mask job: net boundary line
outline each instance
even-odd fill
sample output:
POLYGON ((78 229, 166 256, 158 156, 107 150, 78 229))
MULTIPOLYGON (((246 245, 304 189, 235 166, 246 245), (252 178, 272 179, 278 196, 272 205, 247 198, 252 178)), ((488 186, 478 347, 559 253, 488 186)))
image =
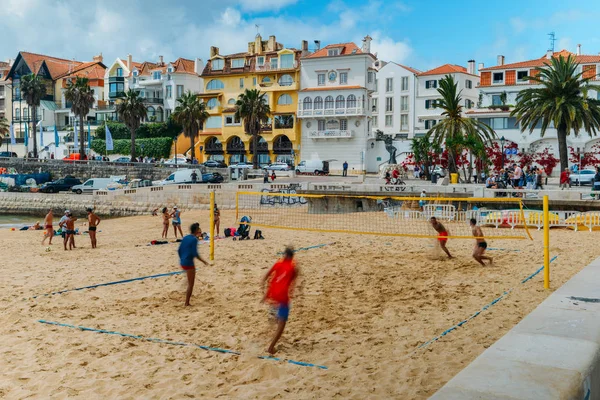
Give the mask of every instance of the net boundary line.
MULTIPOLYGON (((186 347, 192 347, 224 354, 230 354, 240 356, 242 353, 232 350, 183 342, 178 342, 155 338, 148 338, 140 335, 136 335, 113 331, 86 327, 40 319, 37 322, 44 324, 81 330, 91 332, 113 335, 150 342, 186 347)), ((309 367, 326 370, 329 368, 327 366, 288 359, 286 359, 270 356, 256 356, 260 359, 267 360, 280 361, 300 366, 309 367)))

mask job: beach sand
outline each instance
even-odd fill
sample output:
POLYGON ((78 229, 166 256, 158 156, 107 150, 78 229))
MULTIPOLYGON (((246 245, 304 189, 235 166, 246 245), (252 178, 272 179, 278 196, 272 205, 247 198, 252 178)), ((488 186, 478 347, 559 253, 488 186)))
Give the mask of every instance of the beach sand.
MULTIPOLYGON (((132 399, 145 398, 237 398, 352 399, 381 398, 426 399, 537 306, 551 292, 543 290, 542 273, 523 285, 519 283, 542 265, 542 234, 534 230, 534 240, 492 240, 489 246, 520 251, 490 251, 496 264, 482 268, 471 257, 473 240, 450 240, 448 246, 456 258, 450 261, 437 254, 431 239, 349 235, 264 229, 265 240, 238 242, 227 239, 216 242, 216 259, 211 267, 200 266, 191 307, 184 308, 185 276, 179 275, 32 299, 37 294, 178 270, 177 245, 146 246, 151 240, 160 238, 161 218, 146 216, 103 221, 98 232, 99 249, 91 250, 87 235, 77 236, 77 249, 66 253, 58 236, 49 253, 39 243, 43 233, 0 230, 2 277, 0 281, 0 399, 39 398, 132 399), (292 244, 298 248, 333 242, 337 244, 297 253, 301 276, 287 328, 278 347, 278 357, 328 366, 326 370, 256 358, 264 354, 275 328, 269 322, 269 308, 260 302, 262 295, 260 281, 285 245, 292 244), (243 353, 239 356, 40 324, 39 319, 188 343, 225 348, 243 353), (460 321, 464 320, 510 288, 516 288, 504 300, 423 350, 416 348, 460 321)), ((552 288, 556 289, 600 254, 596 245, 599 233, 552 230, 551 253, 560 257, 552 264, 552 288)), ((208 212, 183 212, 184 227, 197 220, 206 230, 208 212)), ((222 227, 235 225, 233 211, 222 211, 222 227)), ((208 244, 200 245, 201 254, 208 257, 208 244)))

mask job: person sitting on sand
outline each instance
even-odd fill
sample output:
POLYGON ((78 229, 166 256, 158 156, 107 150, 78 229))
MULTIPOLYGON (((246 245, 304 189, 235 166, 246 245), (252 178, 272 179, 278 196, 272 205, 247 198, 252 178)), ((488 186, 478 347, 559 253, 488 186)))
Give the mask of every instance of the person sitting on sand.
POLYGON ((47 215, 45 216, 44 223, 44 227, 46 230, 46 232, 41 243, 43 245, 44 245, 47 238, 49 238, 49 245, 52 245, 52 239, 54 235, 53 224, 53 210, 49 208, 47 215))
POLYGON ((29 227, 28 230, 41 230, 42 228, 39 221, 34 224, 34 225, 29 227))
POLYGON ((88 208, 86 209, 88 216, 88 232, 90 237, 92 248, 96 248, 97 246, 96 233, 98 224, 101 222, 100 218, 94 213, 92 208, 88 208))
POLYGON ((156 208, 152 210, 152 216, 157 216, 158 214, 158 210, 160 209, 156 208))
POLYGON ((214 209, 214 223, 216 235, 216 237, 218 237, 220 232, 220 211, 217 204, 215 202, 214 209))
POLYGON ((295 281, 299 274, 299 271, 294 260, 294 251, 292 247, 287 247, 284 252, 284 257, 274 264, 264 277, 262 281, 264 285, 269 280, 269 286, 262 301, 268 301, 274 306, 278 323, 277 329, 273 339, 268 349, 269 354, 275 354, 275 346, 281 337, 285 328, 289 315, 289 303, 293 290, 295 281))
POLYGON ((161 237, 166 239, 168 235, 169 224, 169 220, 171 216, 168 212, 167 206, 162 209, 163 225, 163 229, 161 237))
POLYGON ((475 218, 470 218, 470 225, 472 229, 472 233, 475 238, 475 246, 473 254, 473 258, 479 262, 483 266, 487 265, 482 260, 488 260, 490 266, 494 260, 490 257, 483 255, 487 247, 487 241, 486 243, 481 227, 477 226, 477 222, 475 218))
POLYGON ((181 212, 179 211, 177 206, 173 206, 173 211, 171 214, 172 219, 172 223, 175 235, 175 239, 177 239, 177 232, 179 229, 179 232, 182 238, 184 236, 182 232, 181 225, 181 212))
POLYGON ((448 256, 448 258, 452 258, 450 253, 446 246, 446 244, 448 239, 449 233, 445 226, 436 219, 436 217, 431 217, 430 222, 433 228, 438 232, 438 236, 437 240, 441 248, 448 256))
POLYGON ((198 223, 191 224, 190 231, 192 233, 184 237, 181 242, 178 250, 178 254, 180 258, 180 267, 186 272, 188 284, 186 295, 185 306, 190 306, 190 301, 193 290, 195 279, 195 275, 196 271, 194 262, 196 258, 207 266, 209 264, 198 254, 198 238, 201 234, 201 230, 198 223))

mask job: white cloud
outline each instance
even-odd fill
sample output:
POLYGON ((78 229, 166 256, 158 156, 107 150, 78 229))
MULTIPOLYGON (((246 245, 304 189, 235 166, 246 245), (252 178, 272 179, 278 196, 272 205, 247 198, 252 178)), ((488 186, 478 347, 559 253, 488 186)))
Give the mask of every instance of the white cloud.
POLYGON ((525 21, 519 17, 515 17, 510 19, 510 24, 514 31, 514 33, 520 33, 524 31, 527 27, 527 25, 525 21))
POLYGON ((236 26, 240 23, 241 19, 241 15, 239 11, 233 8, 227 7, 221 16, 220 21, 220 22, 227 26, 236 26))
POLYGON ((373 40, 371 43, 371 53, 377 53, 377 58, 387 61, 392 61, 398 63, 406 63, 412 55, 413 51, 411 47, 407 41, 397 41, 387 36, 381 36, 381 32, 374 32, 372 36, 373 40))
POLYGON ((239 3, 242 8, 247 11, 276 11, 296 3, 298 0, 239 0, 239 3))

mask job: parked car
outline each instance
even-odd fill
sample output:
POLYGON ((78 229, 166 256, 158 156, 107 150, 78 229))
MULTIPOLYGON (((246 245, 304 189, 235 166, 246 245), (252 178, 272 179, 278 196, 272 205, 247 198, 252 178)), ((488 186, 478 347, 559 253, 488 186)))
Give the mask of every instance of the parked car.
POLYGON ((40 192, 47 193, 57 193, 61 191, 70 191, 73 186, 77 185, 81 185, 82 182, 80 180, 73 177, 64 177, 66 178, 59 179, 55 181, 44 183, 39 189, 40 192))
POLYGON ((281 162, 277 162, 269 165, 265 169, 269 170, 282 171, 288 171, 291 169, 289 165, 286 163, 281 162))
POLYGON ((227 166, 224 162, 216 160, 209 160, 205 162, 204 161, 203 165, 208 168, 227 168, 227 166))
POLYGON ((185 184, 192 183, 192 179, 191 175, 195 170, 199 178, 197 178, 200 183, 201 175, 202 177, 200 170, 196 169, 185 169, 179 169, 169 175, 166 179, 159 181, 154 181, 152 185, 160 185, 181 184, 185 184))
POLYGON ((239 163, 230 165, 229 168, 238 169, 249 169, 253 168, 253 164, 250 164, 245 162, 241 162, 239 163))
POLYGON ((219 173, 215 172, 216 173, 208 173, 202 174, 202 182, 205 183, 221 183, 224 181, 224 177, 219 173))
POLYGON ((1 153, 0 151, 0 156, 1 158, 14 157, 18 157, 17 153, 13 152, 6 151, 2 151, 1 153))
POLYGON ((111 162, 116 163, 130 163, 132 162, 130 157, 123 156, 116 159, 111 161, 111 162))
POLYGON ((587 170, 582 170, 577 173, 572 173, 569 178, 570 180, 571 185, 576 185, 593 184, 593 180, 596 172, 593 170, 589 170, 585 169, 587 170))
POLYGON ((165 165, 183 165, 188 164, 188 160, 184 157, 175 157, 171 159, 164 162, 165 165))
MULTIPOLYGON (((81 154, 79 153, 73 153, 68 156, 63 158, 63 161, 81 161, 81 154)), ((87 155, 85 155, 83 159, 84 160, 88 160, 87 155)))
POLYGON ((444 177, 446 176, 446 172, 445 169, 439 166, 435 166, 437 167, 434 167, 431 173, 431 175, 436 175, 439 177, 444 177))
POLYGON ((77 194, 88 193, 92 193, 93 191, 106 189, 108 185, 115 181, 110 178, 94 178, 88 179, 85 183, 78 185, 72 186, 71 191, 77 194))
POLYGON ((312 159, 310 160, 304 160, 299 163, 296 167, 296 173, 313 173, 316 175, 329 175, 329 162, 336 160, 329 160, 325 161, 312 159))

